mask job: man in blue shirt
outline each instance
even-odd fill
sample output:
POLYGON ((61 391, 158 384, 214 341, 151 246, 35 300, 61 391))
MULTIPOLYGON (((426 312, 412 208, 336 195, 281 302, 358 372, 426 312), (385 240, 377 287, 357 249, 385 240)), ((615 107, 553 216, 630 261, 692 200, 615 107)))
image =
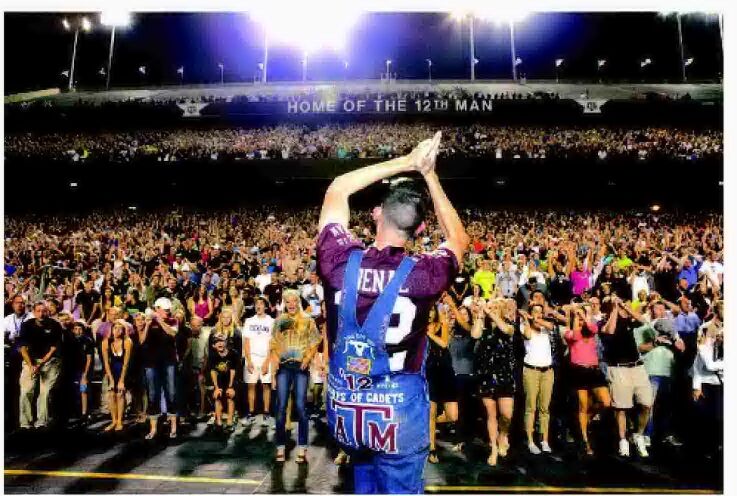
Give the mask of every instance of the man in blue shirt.
POLYGON ((686 297, 682 297, 679 301, 679 312, 675 318, 674 326, 680 337, 682 338, 686 335, 695 334, 698 330, 702 323, 701 320, 693 310, 690 300, 686 297))

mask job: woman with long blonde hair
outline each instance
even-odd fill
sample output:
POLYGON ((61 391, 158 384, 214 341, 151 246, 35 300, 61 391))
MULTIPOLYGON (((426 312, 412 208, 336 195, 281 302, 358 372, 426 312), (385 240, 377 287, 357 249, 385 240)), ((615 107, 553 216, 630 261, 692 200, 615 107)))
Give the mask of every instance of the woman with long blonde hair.
POLYGON ((276 439, 277 449, 276 462, 285 462, 286 428, 286 420, 289 394, 293 383, 295 390, 295 401, 298 418, 298 446, 297 463, 306 463, 306 452, 308 440, 308 418, 305 410, 310 364, 317 350, 321 337, 314 320, 302 309, 300 294, 295 290, 286 290, 283 294, 284 312, 275 320, 271 343, 271 356, 276 373, 277 389, 277 402, 276 439))

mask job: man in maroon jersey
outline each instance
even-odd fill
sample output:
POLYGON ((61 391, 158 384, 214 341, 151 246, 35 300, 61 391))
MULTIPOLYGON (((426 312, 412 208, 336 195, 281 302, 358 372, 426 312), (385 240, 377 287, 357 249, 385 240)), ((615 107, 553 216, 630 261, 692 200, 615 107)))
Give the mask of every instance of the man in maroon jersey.
MULTIPOLYGON (((435 171, 435 162, 441 139, 439 131, 433 139, 422 142, 409 155, 359 169, 337 177, 326 192, 320 218, 317 259, 320 277, 324 281, 328 315, 328 333, 330 360, 348 359, 344 368, 330 367, 334 384, 352 389, 354 376, 364 386, 403 377, 413 379, 408 387, 421 404, 427 390, 422 373, 427 342, 426 331, 429 309, 450 286, 458 270, 469 240, 459 217, 444 192, 435 171), (368 249, 347 230, 350 214, 348 200, 351 195, 382 179, 415 171, 424 177, 445 242, 434 252, 408 258, 404 248, 408 240, 417 234, 424 219, 423 201, 416 188, 400 183, 393 187, 371 214, 376 226, 376 241, 368 249), (354 312, 357 325, 363 326, 374 304, 385 307, 388 302, 378 300, 396 272, 403 272, 406 278, 399 287, 380 329, 345 330, 344 317, 354 312), (342 292, 348 293, 350 287, 355 298, 341 301, 342 292), (348 262, 355 251, 362 251, 360 261, 348 262), (400 268, 406 258, 411 259, 409 272, 400 268), (381 336, 384 342, 376 343, 365 336, 381 336), (350 349, 355 356, 344 355, 350 349)), ((334 436, 353 454, 356 492, 371 493, 422 492, 424 467, 428 451, 429 406, 415 412, 422 421, 400 423, 406 416, 402 411, 403 405, 375 406, 370 403, 392 398, 389 394, 372 393, 370 385, 363 390, 368 406, 359 406, 355 413, 362 419, 364 409, 379 408, 397 412, 397 419, 384 419, 383 427, 379 426, 380 418, 347 421, 342 416, 334 436), (354 431, 345 434, 343 427, 350 424, 354 431)), ((405 382, 400 380, 395 386, 395 392, 402 392, 405 382)))

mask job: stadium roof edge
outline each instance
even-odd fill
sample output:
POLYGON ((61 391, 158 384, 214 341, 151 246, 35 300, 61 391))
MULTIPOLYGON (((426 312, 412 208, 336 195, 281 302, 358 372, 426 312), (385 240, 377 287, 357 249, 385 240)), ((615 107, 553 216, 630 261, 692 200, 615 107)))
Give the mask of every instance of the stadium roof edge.
POLYGON ((49 99, 60 105, 71 105, 80 99, 92 103, 99 103, 132 100, 153 101, 207 97, 226 98, 255 95, 276 96, 286 96, 297 93, 322 94, 327 97, 343 91, 363 92, 386 92, 405 91, 410 92, 447 91, 460 88, 470 92, 495 93, 532 93, 539 92, 558 93, 561 98, 578 99, 585 94, 592 99, 626 99, 651 93, 676 97, 687 93, 695 100, 718 100, 723 98, 723 87, 721 83, 619 83, 603 84, 591 82, 563 82, 557 83, 553 80, 529 80, 525 83, 516 83, 510 80, 439 80, 431 82, 416 80, 400 80, 389 83, 378 80, 356 80, 350 81, 279 82, 266 84, 238 83, 199 85, 177 85, 153 87, 116 88, 109 91, 94 89, 72 92, 62 92, 57 88, 5 96, 6 104, 42 99, 49 99))

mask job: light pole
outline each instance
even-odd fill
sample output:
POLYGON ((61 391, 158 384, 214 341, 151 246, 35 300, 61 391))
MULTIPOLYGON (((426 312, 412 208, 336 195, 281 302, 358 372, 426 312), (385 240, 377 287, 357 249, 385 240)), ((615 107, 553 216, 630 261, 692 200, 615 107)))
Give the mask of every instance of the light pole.
MULTIPOLYGON (((74 74, 76 57, 78 38, 80 27, 83 31, 87 32, 91 31, 92 25, 87 17, 81 17, 75 25, 72 56, 70 66, 68 88, 71 91, 74 85, 74 74)), ((71 26, 68 20, 65 17, 62 21, 62 24, 66 31, 71 31, 71 26)))
POLYGON ((558 60, 557 58, 555 62, 556 74, 556 82, 558 85, 559 81, 559 69, 562 64, 563 64, 564 60, 565 59, 560 58, 558 60))
POLYGON ((262 79, 262 83, 266 85, 267 79, 268 57, 268 34, 264 34, 264 53, 263 62, 262 79))
POLYGON ((517 76, 517 59, 515 46, 514 25, 514 20, 509 20, 510 32, 510 42, 511 52, 512 68, 513 80, 517 81, 518 77, 517 76))
POLYGON ((681 68, 682 76, 682 81, 685 82, 687 80, 685 67, 684 50, 682 31, 681 14, 677 12, 676 15, 676 19, 677 23, 679 44, 681 68))
POLYGON ((347 74, 349 66, 349 62, 348 61, 344 61, 344 81, 347 80, 347 74))
POLYGON ((431 84, 432 80, 432 74, 431 70, 432 66, 432 62, 430 58, 426 59, 428 66, 428 80, 431 84))
POLYGON ((475 50, 474 21, 474 15, 469 13, 469 32, 470 54, 470 67, 471 81, 475 81, 475 67, 476 63, 475 50))
POLYGON ((131 23, 131 15, 127 12, 103 12, 100 17, 100 20, 103 25, 111 27, 111 33, 109 49, 108 66, 106 81, 106 90, 109 90, 111 78, 113 56, 114 50, 115 33, 117 27, 124 28, 128 27, 131 23))
POLYGON ((385 62, 386 68, 386 73, 387 81, 390 81, 390 68, 392 61, 391 59, 387 59, 385 62))
POLYGON ((304 55, 302 61, 302 81, 304 82, 306 81, 307 71, 308 58, 308 54, 305 50, 304 55))
POLYGON ((224 65, 221 61, 218 65, 220 72, 221 85, 224 85, 224 65))

